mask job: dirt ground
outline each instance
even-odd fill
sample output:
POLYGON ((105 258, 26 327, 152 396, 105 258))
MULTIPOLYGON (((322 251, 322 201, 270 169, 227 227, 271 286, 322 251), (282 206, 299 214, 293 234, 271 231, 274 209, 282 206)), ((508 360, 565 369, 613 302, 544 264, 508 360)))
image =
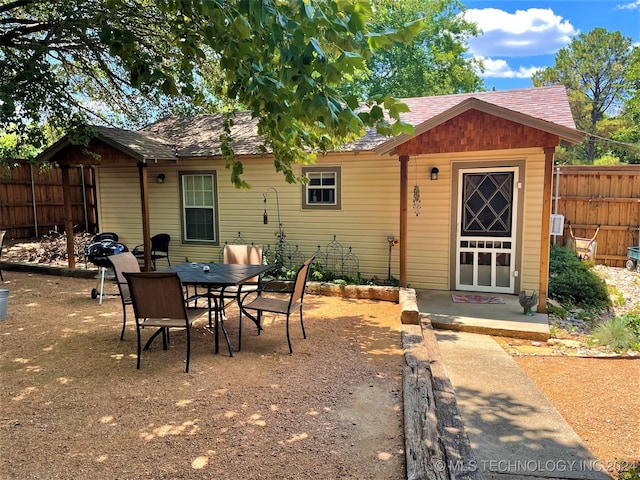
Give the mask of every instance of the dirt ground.
POLYGON ((571 426, 598 460, 612 472, 624 470, 633 463, 640 464, 640 357, 598 358, 531 356, 515 356, 518 363, 571 426))
MULTIPOLYGON (((288 353, 282 320, 267 318, 264 332, 259 336, 245 322, 242 351, 230 358, 222 343, 220 355, 213 354, 213 335, 201 324, 194 330, 190 374, 184 374, 185 337, 175 331, 169 351, 163 351, 157 343, 142 355, 141 370, 135 370, 135 330, 129 321, 124 342, 119 340, 122 310, 119 298, 106 297, 103 306, 89 296, 95 280, 6 272, 3 287, 10 289, 8 318, 0 323, 0 478, 23 479, 76 478, 143 479, 213 478, 232 479, 404 479, 403 425, 401 378, 403 365, 398 304, 307 295, 304 320, 309 338, 303 340, 295 317, 292 326, 293 356, 288 353)), ((618 470, 640 459, 640 358, 589 358, 535 355, 514 355, 523 368, 603 464, 618 470)), ((227 325, 234 345, 237 340, 237 310, 231 308, 227 325)))
MULTIPOLYGON (((209 478, 232 479, 371 479, 390 480, 404 478, 403 423, 401 380, 403 360, 399 330, 399 306, 393 303, 306 296, 304 315, 308 339, 303 339, 296 316, 292 325, 293 354, 289 355, 282 320, 266 317, 264 332, 258 337, 255 329, 244 324, 242 350, 231 359, 223 344, 218 355, 213 354, 213 334, 201 325, 193 331, 190 373, 184 374, 185 336, 175 330, 168 352, 156 342, 149 351, 143 352, 141 370, 135 369, 135 329, 129 322, 124 341, 119 340, 122 312, 119 298, 107 297, 101 306, 89 296, 95 280, 40 275, 6 271, 3 287, 10 289, 7 320, 0 322, 0 400, 2 421, 0 428, 0 479, 100 478, 104 479, 151 479, 209 478)), ((237 340, 237 309, 231 307, 227 324, 234 345, 237 340)))

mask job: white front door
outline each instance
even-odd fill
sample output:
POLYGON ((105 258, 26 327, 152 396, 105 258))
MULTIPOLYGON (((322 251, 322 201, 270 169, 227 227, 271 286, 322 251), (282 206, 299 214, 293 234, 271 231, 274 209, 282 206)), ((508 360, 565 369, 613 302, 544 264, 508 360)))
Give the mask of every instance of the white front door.
POLYGON ((503 293, 514 293, 515 271, 517 195, 515 191, 518 185, 518 169, 514 167, 463 169, 459 170, 458 187, 459 196, 457 212, 456 289, 462 290, 503 293))

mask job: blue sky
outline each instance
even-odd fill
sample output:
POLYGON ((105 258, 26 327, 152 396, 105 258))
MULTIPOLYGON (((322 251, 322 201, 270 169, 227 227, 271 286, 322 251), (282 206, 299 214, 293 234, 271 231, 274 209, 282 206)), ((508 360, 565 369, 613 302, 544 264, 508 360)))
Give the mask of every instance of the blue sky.
POLYGON ((570 43, 572 39, 581 33, 587 33, 598 26, 610 31, 619 31, 626 37, 630 37, 634 45, 640 45, 640 0, 549 0, 545 1, 525 0, 462 0, 467 9, 467 19, 474 21, 484 33, 468 42, 472 56, 483 57, 486 70, 483 76, 486 88, 500 90, 532 87, 531 74, 537 70, 553 65, 556 52, 570 43))

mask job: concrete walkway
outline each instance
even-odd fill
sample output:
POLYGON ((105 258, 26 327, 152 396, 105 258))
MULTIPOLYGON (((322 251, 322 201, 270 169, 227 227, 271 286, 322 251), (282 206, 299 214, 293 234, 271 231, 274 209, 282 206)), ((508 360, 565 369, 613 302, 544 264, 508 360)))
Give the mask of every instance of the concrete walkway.
POLYGON ((454 389, 459 412, 483 478, 503 480, 528 479, 581 479, 588 480, 611 479, 609 475, 601 470, 601 465, 584 445, 578 436, 519 366, 490 336, 458 331, 436 330, 436 337, 443 363, 454 389))

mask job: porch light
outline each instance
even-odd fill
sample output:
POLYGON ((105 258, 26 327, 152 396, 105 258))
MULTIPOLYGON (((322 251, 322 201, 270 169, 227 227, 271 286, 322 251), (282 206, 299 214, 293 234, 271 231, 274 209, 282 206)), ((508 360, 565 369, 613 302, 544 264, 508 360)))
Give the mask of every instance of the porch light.
POLYGON ((156 183, 161 184, 162 184, 166 181, 165 180, 166 177, 164 173, 161 173, 156 176, 156 183))
POLYGON ((433 167, 431 170, 430 174, 430 178, 433 182, 434 181, 438 179, 439 170, 437 167, 433 167))

